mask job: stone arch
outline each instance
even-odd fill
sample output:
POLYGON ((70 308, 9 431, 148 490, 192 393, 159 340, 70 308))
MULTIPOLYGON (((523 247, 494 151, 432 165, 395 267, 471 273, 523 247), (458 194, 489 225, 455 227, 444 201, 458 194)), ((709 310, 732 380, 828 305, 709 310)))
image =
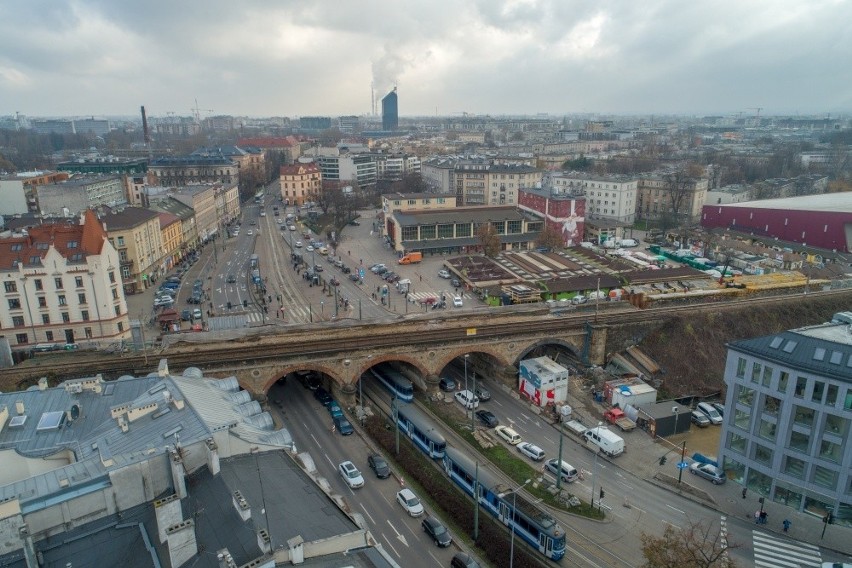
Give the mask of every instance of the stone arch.
POLYGON ((404 373, 415 386, 421 390, 426 390, 426 385, 424 380, 428 372, 424 367, 421 361, 414 357, 404 354, 389 353, 381 355, 374 355, 364 360, 362 365, 356 369, 353 379, 353 383, 357 382, 363 374, 369 369, 381 363, 392 363, 397 362, 406 364, 415 370, 414 376, 408 373, 404 373))
POLYGON ((521 361, 531 352, 535 349, 541 347, 548 345, 554 345, 565 348, 567 350, 575 357, 579 360, 582 358, 580 349, 572 343, 559 338, 553 337, 555 338, 549 338, 541 339, 530 344, 521 351, 514 361, 510 361, 508 364, 517 367, 521 361))
POLYGON ((434 374, 437 375, 441 373, 446 366, 459 357, 466 355, 483 355, 487 356, 489 365, 493 370, 490 374, 494 374, 499 369, 511 365, 511 360, 506 358, 505 350, 505 346, 501 345, 494 346, 490 345, 472 345, 468 346, 461 346, 450 351, 445 351, 440 354, 440 358, 436 355, 437 360, 434 367, 434 374))
MULTIPOLYGON (((270 388, 276 383, 278 379, 296 371, 310 371, 322 373, 330 377, 332 381, 341 387, 347 384, 344 377, 341 375, 340 370, 330 365, 319 362, 312 362, 310 363, 295 363, 280 367, 270 376, 266 380, 263 384, 263 394, 268 393, 270 388)), ((258 377, 263 374, 262 369, 253 369, 251 373, 259 373, 258 377)))

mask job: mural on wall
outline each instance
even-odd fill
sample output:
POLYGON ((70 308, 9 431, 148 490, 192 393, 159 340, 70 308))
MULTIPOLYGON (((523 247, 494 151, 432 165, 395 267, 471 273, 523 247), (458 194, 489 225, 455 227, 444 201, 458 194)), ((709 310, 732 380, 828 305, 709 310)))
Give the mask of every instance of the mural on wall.
POLYGON ((565 247, 578 246, 583 241, 585 216, 585 199, 567 198, 555 198, 524 191, 520 191, 518 208, 525 211, 544 218, 546 225, 561 234, 565 247))

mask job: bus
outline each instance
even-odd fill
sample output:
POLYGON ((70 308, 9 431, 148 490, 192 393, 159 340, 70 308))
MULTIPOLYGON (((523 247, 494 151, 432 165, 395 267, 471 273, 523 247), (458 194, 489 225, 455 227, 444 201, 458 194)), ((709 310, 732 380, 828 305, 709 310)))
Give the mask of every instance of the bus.
POLYGON ((262 204, 265 194, 261 191, 255 195, 254 202, 257 204, 262 204))

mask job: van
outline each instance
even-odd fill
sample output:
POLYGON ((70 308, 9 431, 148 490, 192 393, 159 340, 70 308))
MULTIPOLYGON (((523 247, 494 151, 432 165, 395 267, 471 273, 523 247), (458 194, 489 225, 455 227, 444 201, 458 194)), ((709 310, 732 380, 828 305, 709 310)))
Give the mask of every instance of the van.
POLYGON ((620 241, 620 246, 623 247, 628 248, 637 247, 638 245, 638 241, 634 239, 624 239, 620 241))
POLYGON ((404 265, 418 263, 422 261, 422 252, 411 252, 406 254, 399 259, 399 264, 404 265))
POLYGON ((587 446, 594 451, 601 451, 608 456, 613 457, 620 455, 624 452, 624 442, 622 438, 604 427, 599 426, 585 431, 583 436, 586 441, 587 446))
POLYGON ((469 410, 476 409, 479 405, 479 399, 469 390, 463 390, 455 393, 454 397, 462 406, 469 410))
POLYGON ((714 424, 720 424, 723 422, 723 418, 716 409, 710 403, 702 402, 697 404, 697 410, 705 414, 710 420, 714 424))
POLYGON ((555 475, 561 476, 562 480, 569 483, 573 482, 578 478, 579 474, 576 468, 564 461, 560 461, 556 459, 551 459, 546 462, 545 467, 546 469, 555 475))

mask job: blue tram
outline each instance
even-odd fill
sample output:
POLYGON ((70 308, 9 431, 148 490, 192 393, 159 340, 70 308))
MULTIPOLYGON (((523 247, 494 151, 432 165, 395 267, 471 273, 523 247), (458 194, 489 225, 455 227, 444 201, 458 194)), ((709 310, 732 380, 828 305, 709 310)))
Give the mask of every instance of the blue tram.
MULTIPOLYGON (((547 558, 558 561, 564 556, 566 549, 566 532, 553 518, 520 495, 511 495, 511 488, 498 480, 484 468, 480 468, 478 475, 478 500, 482 508, 512 530, 547 558)), ((451 479, 469 495, 473 497, 476 472, 475 462, 452 446, 446 448, 443 463, 444 470, 451 479)))
POLYGON ((370 369, 373 376, 394 396, 398 399, 407 402, 413 401, 414 397, 414 391, 413 384, 400 373, 388 365, 380 365, 379 368, 375 367, 370 369))
POLYGON ((444 457, 447 446, 446 440, 422 411, 412 405, 397 402, 397 422, 401 431, 407 434, 417 447, 431 458, 436 459, 444 457))

